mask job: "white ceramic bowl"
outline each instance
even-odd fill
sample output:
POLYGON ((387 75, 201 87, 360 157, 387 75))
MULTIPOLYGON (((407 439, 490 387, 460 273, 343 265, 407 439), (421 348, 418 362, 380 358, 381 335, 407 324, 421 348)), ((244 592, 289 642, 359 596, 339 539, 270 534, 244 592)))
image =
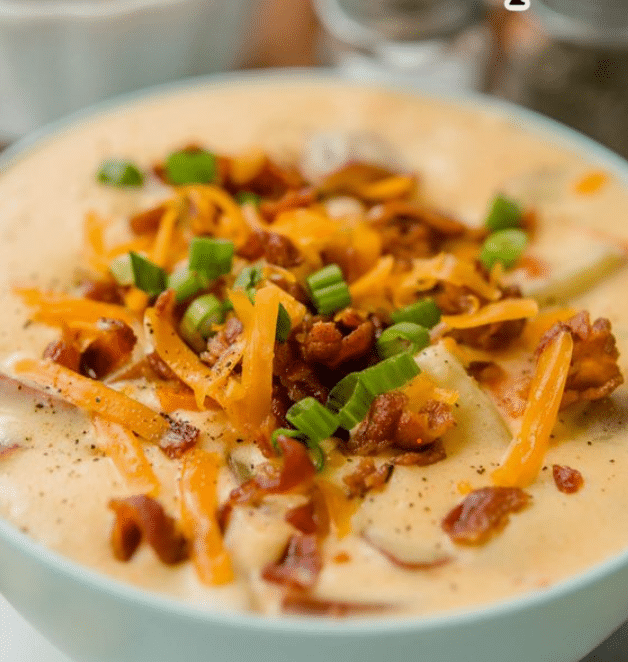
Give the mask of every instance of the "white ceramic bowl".
MULTIPOLYGON (((83 567, 39 545, 8 523, 0 521, 0 591, 38 630, 76 662, 172 662, 183 659, 228 662, 310 662, 338 660, 349 662, 381 662, 385 660, 432 662, 577 662, 610 634, 628 617, 628 549, 552 586, 485 606, 418 618, 351 620, 341 621, 307 618, 266 618, 251 614, 208 613, 180 602, 131 587, 83 567)), ((334 90, 348 89, 351 83, 303 73, 254 77, 228 76, 198 83, 194 89, 162 89, 145 99, 126 100, 117 107, 72 118, 72 124, 63 123, 49 128, 20 143, 3 158, 0 170, 10 170, 39 152, 49 155, 79 134, 85 148, 95 150, 104 136, 91 140, 92 128, 109 117, 109 130, 127 122, 125 108, 142 107, 146 120, 137 130, 136 142, 160 140, 158 125, 152 125, 160 116, 159 99, 169 97, 188 115, 186 120, 201 132, 205 128, 232 131, 245 146, 250 137, 244 120, 251 115, 251 101, 265 95, 268 104, 273 102, 273 90, 294 85, 318 86, 319 95, 308 95, 310 103, 317 97, 321 107, 333 108, 334 90), (225 88, 234 93, 237 101, 217 125, 210 111, 225 88), (185 111, 190 98, 204 100, 208 112, 185 111)), ((628 183, 628 164, 604 148, 555 123, 509 105, 476 97, 453 101, 468 110, 470 117, 508 117, 513 124, 528 130, 557 149, 568 148, 614 173, 628 183)), ((368 112, 368 108, 346 108, 342 121, 349 124, 353 112, 368 112)), ((109 147, 116 146, 116 135, 108 135, 109 147)), ((413 121, 413 115, 406 114, 403 121, 413 121)))
POLYGON ((0 142, 9 141, 70 112, 112 96, 143 87, 190 76, 225 70, 235 65, 250 34, 252 11, 259 0, 0 0, 0 142))

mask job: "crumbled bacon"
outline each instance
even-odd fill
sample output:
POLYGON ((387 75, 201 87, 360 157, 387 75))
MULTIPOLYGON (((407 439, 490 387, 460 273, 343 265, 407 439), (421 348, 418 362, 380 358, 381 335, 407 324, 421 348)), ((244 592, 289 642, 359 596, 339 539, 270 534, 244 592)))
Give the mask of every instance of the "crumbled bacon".
POLYGON ((350 498, 358 497, 363 498, 369 491, 380 489, 390 480, 394 469, 394 465, 389 463, 380 464, 379 468, 371 458, 362 458, 354 471, 344 476, 343 481, 349 490, 348 494, 350 498))
POLYGON ((291 509, 286 515, 285 519, 302 533, 307 534, 316 534, 319 536, 325 536, 329 531, 329 514, 326 501, 320 490, 315 485, 310 494, 309 500, 304 504, 291 509))
POLYGON ((262 578, 267 581, 298 589, 308 589, 314 586, 322 567, 322 561, 316 535, 308 535, 298 534, 291 537, 285 550, 277 562, 267 564, 262 571, 262 578))
POLYGON ((392 254, 397 260, 408 261, 414 258, 422 258, 435 255, 440 250, 443 243, 448 238, 459 237, 465 234, 467 230, 466 226, 457 220, 443 213, 425 206, 412 203, 395 200, 386 203, 377 209, 377 214, 374 219, 372 225, 381 234, 383 242, 382 250, 383 254, 392 254))
POLYGON ((131 327, 121 320, 101 318, 98 323, 100 333, 82 352, 80 362, 80 373, 95 379, 101 379, 125 364, 130 357, 137 339, 131 327))
POLYGON ((527 506, 531 498, 529 494, 516 487, 485 487, 473 491, 459 504, 446 515, 441 524, 443 529, 455 543, 469 545, 477 545, 485 543, 490 537, 499 531, 508 523, 510 514, 517 512, 527 506))
POLYGON ((149 234, 157 231, 167 208, 166 204, 162 204, 141 212, 137 213, 130 218, 129 223, 132 232, 138 235, 149 234))
POLYGON ((119 286, 113 280, 109 281, 97 280, 99 281, 88 281, 83 284, 82 289, 82 296, 88 299, 101 302, 115 304, 119 305, 123 303, 123 299, 121 295, 119 286))
POLYGON ((619 355, 609 320, 605 318, 599 318, 591 325, 588 311, 581 311, 566 322, 557 322, 542 336, 536 351, 537 357, 549 343, 552 338, 562 331, 570 332, 574 342, 573 354, 561 405, 564 408, 576 402, 596 400, 605 397, 615 390, 624 380, 617 363, 619 355))
POLYGON ((567 466, 554 464, 552 467, 553 478, 559 491, 569 494, 579 491, 584 486, 584 479, 580 471, 567 466))
POLYGON ((210 338, 207 344, 207 348, 200 356, 201 360, 212 368, 222 356, 238 338, 243 329, 242 323, 235 317, 230 317, 223 328, 210 338))
POLYGON ((292 402, 296 402, 308 396, 314 397, 322 403, 326 401, 329 390, 320 380, 313 367, 309 365, 301 358, 298 344, 294 339, 293 333, 286 343, 276 344, 273 365, 273 373, 278 379, 281 385, 286 389, 287 395, 292 402))
POLYGON ((365 418, 360 424, 357 430, 347 443, 346 447, 349 452, 364 455, 376 454, 392 446, 407 450, 413 451, 436 440, 455 424, 449 405, 431 399, 417 413, 405 409, 408 401, 407 396, 397 391, 391 391, 377 396, 373 401, 365 418))
POLYGON ((258 229, 254 229, 249 235, 245 243, 238 250, 238 255, 248 260, 253 261, 257 260, 263 257, 269 263, 285 268, 293 267, 298 265, 303 261, 299 250, 289 238, 279 234, 258 229))
POLYGON ((353 615, 370 614, 393 610, 393 605, 381 603, 363 603, 328 600, 321 599, 300 591, 290 591, 283 597, 282 610, 285 613, 299 615, 305 615, 328 616, 338 618, 353 615))
POLYGON ((122 499, 111 499, 108 505, 115 512, 115 519, 111 535, 111 542, 115 557, 121 561, 128 561, 133 555, 143 538, 152 547, 161 561, 167 564, 176 564, 188 558, 187 542, 184 537, 177 529, 174 520, 166 514, 162 506, 154 499, 146 495, 137 495, 122 499))
POLYGON ((282 166, 267 157, 261 169, 249 181, 237 184, 230 180, 228 171, 227 174, 227 187, 233 191, 242 190, 254 193, 263 197, 276 200, 281 198, 289 191, 298 191, 302 189, 305 183, 296 168, 286 166, 282 166))
POLYGON ((296 338, 300 342, 302 355, 307 363, 320 364, 330 368, 335 368, 346 362, 363 357, 372 351, 375 339, 375 331, 373 323, 369 320, 362 321, 345 336, 334 322, 326 322, 317 320, 310 326, 306 326, 303 334, 296 334, 296 338))
POLYGON ((159 447, 168 457, 172 459, 180 457, 197 443, 200 433, 199 429, 186 422, 174 419, 164 414, 170 426, 170 431, 160 439, 159 447))
POLYGON ((76 344, 67 338, 62 338, 48 344, 43 353, 43 358, 46 358, 75 372, 79 372, 81 359, 81 353, 76 344))
POLYGON ((301 188, 296 190, 287 190, 278 200, 265 200, 261 202, 259 208, 261 215, 265 218, 267 222, 272 223, 278 214, 287 211, 301 207, 307 207, 316 201, 316 192, 311 188, 301 188))
POLYGON ((403 453, 394 457, 393 464, 401 466, 428 466, 443 460, 447 457, 445 449, 441 439, 437 440, 429 444, 422 446, 417 450, 403 453))
POLYGON ((21 444, 15 443, 6 444, 4 443, 0 443, 0 460, 6 459, 14 454, 18 450, 22 448, 21 444))

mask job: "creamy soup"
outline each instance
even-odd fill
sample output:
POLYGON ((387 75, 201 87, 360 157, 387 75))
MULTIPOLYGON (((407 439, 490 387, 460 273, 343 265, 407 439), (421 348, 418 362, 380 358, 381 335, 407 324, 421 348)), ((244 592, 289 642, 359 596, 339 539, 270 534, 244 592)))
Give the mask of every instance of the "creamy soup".
MULTIPOLYGON (((544 135, 538 136, 502 114, 426 99, 335 84, 250 83, 186 91, 140 102, 88 120, 28 150, 0 175, 0 295, 3 311, 0 344, 4 372, 11 376, 19 358, 40 358, 46 345, 59 337, 59 328, 29 321, 33 311, 10 288, 17 286, 69 293, 86 272, 82 231, 85 214, 91 210, 110 220, 108 241, 124 241, 129 217, 162 201, 172 194, 156 180, 134 190, 97 185, 94 174, 104 158, 129 158, 147 172, 173 150, 194 142, 220 154, 238 154, 257 146, 279 162, 302 163, 304 146, 321 134, 375 136, 397 169, 418 174, 421 202, 445 211, 470 226, 481 227, 491 200, 501 191, 535 210, 537 227, 528 247, 539 269, 512 268, 506 276, 521 285, 525 298, 609 319, 620 352, 619 369, 627 373, 628 315, 622 296, 628 286, 618 235, 624 237, 628 194, 618 181, 544 135)), ((346 532, 336 521, 321 545, 322 568, 306 596, 325 613, 325 605, 416 615, 482 604, 550 586, 624 550, 628 544, 628 452, 625 428, 628 404, 624 385, 610 396, 561 410, 538 476, 524 488, 531 501, 483 544, 459 545, 442 529, 443 518, 472 491, 493 485, 491 477, 521 425, 521 410, 513 414, 497 391, 469 376, 451 345, 436 342, 417 356, 418 365, 440 388, 456 394, 452 412, 457 424, 442 435, 447 458, 428 466, 395 466, 387 482, 351 499, 346 532), (560 492, 553 477, 553 464, 578 469, 585 482, 575 493, 560 492)), ((122 476, 96 436, 89 414, 52 396, 6 382, 0 406, 0 515, 47 547, 110 576, 212 610, 235 610, 279 614, 285 604, 285 586, 265 579, 263 569, 280 557, 296 528, 285 519, 286 510, 305 504, 300 491, 268 495, 260 502, 234 506, 223 536, 234 574, 233 581, 215 587, 199 580, 192 563, 163 564, 146 543, 126 562, 116 560, 109 538, 114 516, 108 503, 143 491, 122 476)), ((200 447, 230 458, 218 475, 217 498, 223 504, 241 480, 267 461, 254 443, 240 442, 219 406, 199 412, 176 412, 201 430, 200 447)), ((181 507, 177 489, 180 461, 171 459, 152 443, 142 447, 159 481, 159 503, 177 520, 181 507)), ((320 475, 346 492, 342 479, 361 458, 335 453, 320 475)), ((156 410, 160 406, 151 389, 142 390, 130 382, 115 386, 156 410)), ((367 213, 341 199, 339 217, 367 213)), ((520 361, 504 353, 503 367, 520 361)))

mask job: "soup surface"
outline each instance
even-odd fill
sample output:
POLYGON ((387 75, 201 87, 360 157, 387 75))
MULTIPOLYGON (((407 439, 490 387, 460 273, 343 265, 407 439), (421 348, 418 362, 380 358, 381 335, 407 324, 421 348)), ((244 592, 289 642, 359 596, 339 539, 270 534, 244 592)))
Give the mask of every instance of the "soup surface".
MULTIPOLYGON (((281 163, 304 163, 303 152, 323 135, 367 137, 376 157, 394 161, 395 169, 418 174, 420 200, 472 226, 481 227, 491 200, 500 192, 535 210, 538 226, 529 243, 538 269, 509 270, 508 276, 550 310, 584 310, 610 321, 620 354, 619 368, 627 374, 628 312, 622 296, 628 286, 628 271, 621 266, 628 193, 618 180, 545 135, 538 135, 504 114, 401 94, 336 84, 248 83, 196 89, 150 99, 90 119, 29 149, 0 175, 0 300, 4 311, 0 331, 0 352, 5 374, 14 375, 18 359, 40 358, 46 345, 59 337, 59 328, 29 321, 33 311, 12 289, 18 287, 69 293, 85 275, 84 216, 91 209, 109 221, 111 240, 123 241, 128 218, 172 196, 156 179, 135 190, 98 185, 94 175, 104 158, 129 158, 147 172, 174 150, 194 142, 220 154, 241 154, 255 146, 281 163)), ((467 607, 543 589, 624 550, 628 544, 628 439, 625 430, 628 402, 625 385, 606 397, 561 410, 538 476, 524 488, 531 502, 483 544, 460 545, 443 530, 442 519, 472 491, 493 485, 491 477, 521 425, 521 411, 513 415, 495 389, 479 387, 449 345, 435 343, 416 360, 439 387, 456 393, 455 426, 442 435, 447 458, 428 466, 395 466, 386 483, 345 502, 348 533, 337 520, 321 545, 322 568, 305 599, 293 600, 297 610, 425 614, 458 607, 467 607), (553 464, 579 470, 585 483, 576 493, 560 492, 553 477, 553 464)), ((103 447, 87 412, 7 381, 0 410, 0 515, 51 549, 112 577, 213 610, 241 610, 277 614, 286 608, 286 585, 264 579, 264 568, 281 556, 296 528, 285 520, 286 510, 305 504, 300 492, 267 495, 262 502, 234 506, 223 536, 235 578, 219 586, 200 581, 192 563, 163 564, 146 543, 125 563, 113 557, 110 536, 114 514, 107 503, 138 493, 137 485, 124 479, 103 447)), ((201 448, 231 458, 218 475, 217 498, 223 504, 241 479, 267 461, 255 443, 241 442, 219 406, 179 415, 202 431, 201 448)), ((177 520, 181 506, 178 489, 180 461, 167 457, 155 444, 142 444, 159 482, 159 503, 177 520)), ((322 478, 347 490, 340 477, 356 458, 331 451, 322 478)), ((150 388, 144 393, 127 384, 129 394, 153 408, 159 406, 150 388)), ((533 320, 527 323, 532 337, 541 326, 533 320)))

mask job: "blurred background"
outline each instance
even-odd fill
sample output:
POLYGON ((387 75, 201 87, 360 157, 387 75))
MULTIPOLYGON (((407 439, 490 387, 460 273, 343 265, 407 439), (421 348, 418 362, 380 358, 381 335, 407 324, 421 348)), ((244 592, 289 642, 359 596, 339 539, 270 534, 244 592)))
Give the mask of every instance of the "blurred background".
POLYGON ((0 144, 7 144, 34 129, 69 112, 108 97, 158 83, 219 71, 248 68, 317 66, 338 68, 347 75, 360 80, 394 80, 408 86, 481 91, 507 98, 558 119, 599 140, 624 156, 628 156, 628 0, 526 0, 527 11, 507 11, 505 5, 522 10, 520 0, 0 0, 0 144))

